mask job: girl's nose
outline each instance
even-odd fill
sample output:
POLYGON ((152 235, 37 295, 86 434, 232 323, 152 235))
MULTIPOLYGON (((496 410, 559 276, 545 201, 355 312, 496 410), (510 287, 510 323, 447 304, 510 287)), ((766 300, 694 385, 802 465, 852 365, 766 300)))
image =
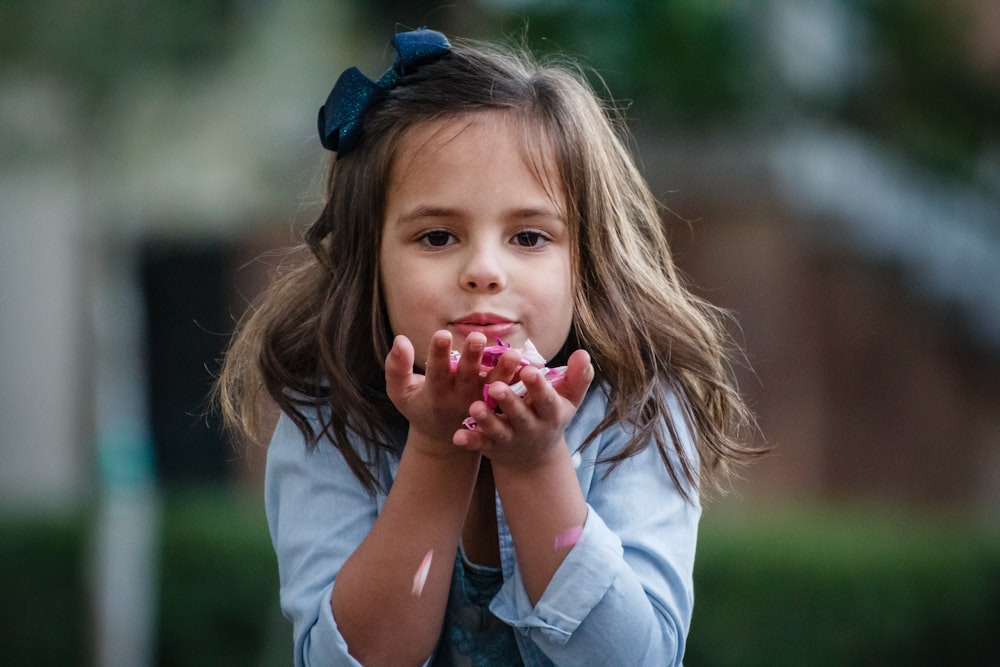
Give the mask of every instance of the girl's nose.
POLYGON ((471 252, 465 265, 460 279, 463 287, 467 290, 493 292, 502 290, 506 285, 506 272, 503 267, 501 259, 495 251, 484 248, 471 252))

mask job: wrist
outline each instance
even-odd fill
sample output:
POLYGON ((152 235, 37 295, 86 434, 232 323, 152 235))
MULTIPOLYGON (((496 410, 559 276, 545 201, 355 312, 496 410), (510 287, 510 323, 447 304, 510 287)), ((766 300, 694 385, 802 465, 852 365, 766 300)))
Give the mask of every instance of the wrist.
POLYGON ((449 447, 460 451, 451 452, 435 441, 425 441, 418 437, 409 437, 404 447, 393 486, 393 491, 403 488, 410 489, 406 496, 411 504, 416 498, 439 508, 457 508, 466 506, 480 467, 481 455, 476 452, 463 451, 453 446, 449 447))
POLYGON ((404 454, 408 452, 413 456, 432 461, 439 461, 451 463, 458 462, 473 462, 478 465, 481 456, 479 452, 473 451, 454 445, 449 438, 428 434, 415 428, 411 425, 404 448, 404 454))
POLYGON ((568 484, 579 487, 572 461, 565 444, 544 457, 533 460, 529 465, 522 461, 507 461, 499 462, 491 460, 496 487, 517 488, 529 487, 537 490, 548 489, 568 484))
POLYGON ((561 437, 558 441, 542 447, 527 447, 522 449, 514 450, 509 454, 505 451, 490 459, 494 470, 504 477, 544 480, 555 475, 569 471, 575 478, 575 473, 565 440, 561 437))

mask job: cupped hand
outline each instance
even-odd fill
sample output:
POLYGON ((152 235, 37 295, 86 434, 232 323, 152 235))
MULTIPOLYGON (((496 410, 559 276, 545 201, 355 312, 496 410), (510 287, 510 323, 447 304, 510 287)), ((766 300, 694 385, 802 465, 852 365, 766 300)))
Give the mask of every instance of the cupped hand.
POLYGON ((463 429, 454 432, 452 440, 455 445, 469 450, 478 451, 489 458, 493 465, 528 470, 543 466, 560 453, 559 448, 565 449, 564 433, 566 428, 578 409, 594 377, 594 370, 588 353, 579 349, 569 357, 566 374, 556 386, 548 382, 543 371, 532 367, 522 368, 519 378, 528 391, 523 398, 511 391, 509 380, 494 380, 488 390, 490 397, 496 401, 501 411, 497 413, 480 400, 471 404, 467 413, 477 422, 474 430, 463 429))
POLYGON ((452 372, 450 359, 453 343, 452 334, 444 329, 433 334, 423 375, 414 371, 415 352, 411 341, 405 336, 396 336, 385 363, 386 388, 388 397, 410 424, 410 432, 420 434, 427 440, 447 444, 442 453, 449 453, 453 433, 468 414, 469 406, 482 396, 483 382, 501 380, 509 383, 515 378, 518 368, 518 356, 512 353, 505 353, 495 368, 485 377, 481 372, 481 361, 486 342, 485 336, 478 332, 469 334, 464 342, 456 369, 452 372))

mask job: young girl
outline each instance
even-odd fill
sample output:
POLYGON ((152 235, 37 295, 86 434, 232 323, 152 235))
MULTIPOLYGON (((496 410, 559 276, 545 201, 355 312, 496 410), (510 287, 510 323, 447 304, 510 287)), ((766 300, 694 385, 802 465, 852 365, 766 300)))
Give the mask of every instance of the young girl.
POLYGON ((658 208, 617 133, 582 76, 563 67, 537 65, 526 55, 466 41, 452 45, 436 31, 420 30, 396 35, 397 62, 375 83, 353 68, 342 74, 319 115, 321 141, 335 154, 329 170, 326 209, 305 234, 306 258, 280 277, 242 323, 225 360, 218 390, 228 421, 253 435, 262 403, 274 402, 281 412, 268 452, 265 504, 280 571, 282 608, 294 625, 295 665, 664 665, 681 663, 692 611, 692 572, 702 492, 755 452, 739 441, 748 416, 730 378, 718 313, 684 289, 672 264, 658 208))

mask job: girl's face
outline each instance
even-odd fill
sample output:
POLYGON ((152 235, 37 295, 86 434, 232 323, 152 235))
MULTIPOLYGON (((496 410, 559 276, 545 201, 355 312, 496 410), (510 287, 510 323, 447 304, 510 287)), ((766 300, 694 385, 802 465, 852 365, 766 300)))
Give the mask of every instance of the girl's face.
POLYGON ((547 360, 558 352, 569 334, 573 313, 570 237, 565 217, 565 197, 554 171, 551 148, 542 153, 544 174, 533 169, 523 148, 522 133, 514 120, 499 112, 485 112, 417 125, 404 136, 390 174, 380 255, 382 291, 392 331, 407 336, 415 346, 418 364, 423 365, 433 332, 444 328, 452 333, 456 350, 474 330, 484 333, 490 346, 498 338, 517 348, 530 339, 547 360))

